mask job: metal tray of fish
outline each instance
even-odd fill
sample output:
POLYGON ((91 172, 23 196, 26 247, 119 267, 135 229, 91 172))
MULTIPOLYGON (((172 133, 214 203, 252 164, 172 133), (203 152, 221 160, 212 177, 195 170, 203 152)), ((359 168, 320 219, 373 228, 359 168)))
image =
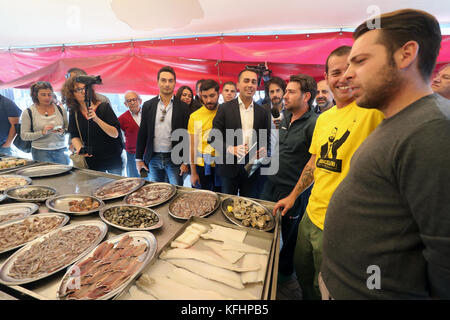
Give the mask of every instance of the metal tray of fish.
POLYGON ((171 216, 177 219, 187 220, 192 216, 202 217, 203 218, 208 216, 214 212, 216 211, 220 204, 220 198, 218 194, 214 192, 205 190, 198 190, 180 194, 171 201, 169 205, 168 211, 171 216), (174 204, 178 202, 181 199, 186 199, 185 204, 193 197, 202 195, 202 194, 210 196, 211 195, 215 197, 216 201, 213 209, 208 211, 202 215, 192 214, 188 216, 183 216, 176 214, 175 210, 174 209, 174 204))
MULTIPOLYGON (((61 222, 53 229, 50 232, 56 229, 58 229, 66 225, 70 218, 67 215, 59 213, 41 213, 31 217, 29 216, 25 217, 21 219, 9 221, 4 223, 0 225, 0 229, 2 229, 14 224, 22 224, 26 219, 33 218, 37 218, 39 219, 49 217, 59 217, 61 218, 61 222)), ((13 247, 9 247, 3 250, 0 250, 0 254, 6 252, 19 248, 25 245, 31 241, 33 241, 37 238, 41 237, 42 235, 39 236, 32 239, 33 240, 26 241, 13 247)))
POLYGON ((48 208, 54 211, 68 214, 76 216, 81 216, 86 215, 97 212, 102 209, 105 205, 103 201, 96 197, 90 195, 78 194, 67 194, 54 197, 47 199, 45 203, 48 208), (83 206, 89 210, 82 210, 83 206), (93 204, 89 208, 89 202, 93 204), (81 206, 76 207, 79 203, 81 206), (77 204, 73 204, 76 200, 77 204))
POLYGON ((123 178, 125 179, 116 180, 112 181, 101 186, 92 192, 93 195, 103 200, 104 201, 119 198, 129 194, 139 189, 144 185, 146 180, 142 178, 123 178), (109 196, 108 194, 103 194, 105 190, 109 190, 113 191, 116 187, 117 191, 112 192, 109 196), (123 185, 127 186, 125 189, 123 185))
POLYGON ((37 163, 37 161, 12 157, 1 157, 0 160, 0 173, 7 172, 11 172, 30 165, 37 163))
POLYGON ((159 205, 171 199, 176 193, 176 187, 168 183, 153 183, 149 184, 146 184, 137 190, 132 193, 128 194, 124 199, 124 203, 131 205, 136 205, 144 207, 154 207, 159 205), (164 198, 158 200, 159 195, 155 192, 156 196, 155 200, 155 195, 151 195, 149 199, 148 194, 153 192, 150 190, 158 186, 163 186, 170 190, 170 193, 164 198), (140 194, 140 193, 145 192, 145 195, 141 195, 140 198, 145 201, 141 202, 133 202, 133 198, 140 194))
MULTIPOLYGON (((97 248, 110 244, 114 245, 114 250, 122 239, 127 236, 132 238, 132 246, 144 244, 146 245, 146 251, 138 256, 136 261, 140 262, 140 266, 136 263, 137 268, 131 270, 129 278, 125 280, 121 285, 119 282, 118 286, 107 293, 94 298, 83 298, 86 299, 91 299, 106 300, 114 297, 127 287, 144 268, 154 256, 157 250, 157 241, 154 235, 149 232, 143 231, 136 231, 124 233, 106 241, 90 251, 86 256, 68 269, 61 282, 57 294, 57 298, 61 300, 66 299, 69 290, 76 289, 76 283, 80 284, 83 282, 83 278, 80 279, 79 272, 80 268, 79 265, 87 263, 89 259, 93 259, 95 252, 97 257, 99 255, 103 252, 96 252, 97 248)), ((115 274, 111 273, 112 277, 115 274)), ((119 262, 121 260, 115 260, 119 262)))
POLYGON ((54 188, 46 186, 40 185, 26 185, 28 186, 13 187, 8 189, 4 191, 7 196, 12 199, 17 201, 24 202, 43 202, 53 197, 58 196, 58 192, 54 188))
POLYGON ((26 168, 16 171, 17 174, 26 176, 32 178, 46 177, 49 176, 57 175, 68 172, 72 169, 72 166, 68 165, 55 164, 51 164, 49 165, 43 165, 26 168))
POLYGON ((234 197, 229 197, 222 200, 221 206, 221 210, 224 215, 228 220, 237 225, 245 228, 249 228, 253 230, 264 231, 268 231, 272 230, 275 226, 275 218, 272 214, 267 208, 260 204, 250 199, 236 196, 232 196, 234 197), (266 221, 263 227, 264 228, 252 227, 251 222, 249 226, 244 225, 243 220, 236 218, 233 212, 228 211, 229 206, 233 207, 234 202, 233 201, 234 199, 238 199, 246 201, 255 206, 263 209, 259 209, 264 211, 264 215, 269 217, 266 218, 271 220, 266 221))
POLYGON ((8 174, 4 174, 6 175, 0 175, 0 191, 4 191, 12 187, 28 185, 32 183, 32 181, 29 177, 18 175, 8 174))
POLYGON ((82 258, 100 243, 107 233, 108 228, 103 222, 94 220, 87 222, 71 224, 62 228, 57 229, 34 240, 28 243, 27 245, 20 249, 8 258, 0 269, 0 283, 8 285, 18 285, 33 282, 47 277, 67 267, 82 258), (56 269, 42 275, 30 278, 25 278, 17 279, 9 276, 9 272, 18 258, 29 250, 33 245, 41 243, 58 232, 62 232, 77 228, 80 226, 94 226, 98 227, 100 232, 98 236, 87 249, 86 249, 69 262, 61 266, 56 269))
POLYGON ((159 228, 163 226, 163 220, 159 214, 155 211, 146 207, 130 205, 114 205, 112 206, 108 206, 101 209, 99 215, 102 221, 118 229, 126 231, 146 231, 153 230, 159 228), (147 227, 128 227, 114 222, 107 219, 104 215, 113 210, 117 211, 113 214, 116 215, 118 211, 125 209, 123 208, 128 208, 131 210, 138 210, 144 212, 148 215, 150 215, 153 220, 158 219, 155 223, 147 227))
POLYGON ((7 222, 24 218, 29 216, 36 212, 39 208, 38 204, 30 203, 12 203, 0 205, 0 225, 7 222))

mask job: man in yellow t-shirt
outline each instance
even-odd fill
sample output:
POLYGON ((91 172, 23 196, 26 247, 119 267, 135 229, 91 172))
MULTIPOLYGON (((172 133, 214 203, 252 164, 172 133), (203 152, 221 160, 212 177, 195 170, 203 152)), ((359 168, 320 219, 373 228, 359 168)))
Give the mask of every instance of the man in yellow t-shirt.
POLYGON ((216 179, 214 164, 211 160, 215 155, 215 150, 208 144, 207 139, 212 126, 213 120, 217 112, 219 95, 219 84, 211 78, 203 81, 200 87, 200 96, 204 104, 203 106, 191 114, 188 123, 188 130, 190 137, 190 153, 191 183, 192 187, 219 192, 220 192, 220 185, 216 179))
POLYGON ((282 216, 291 208, 297 197, 313 183, 314 183, 307 207, 299 226, 294 261, 297 277, 303 292, 304 299, 321 299, 318 283, 318 276, 322 259, 322 236, 326 211, 332 195, 339 184, 344 178, 348 172, 352 156, 358 147, 383 119, 383 114, 377 110, 360 108, 356 104, 346 78, 343 76, 347 68, 347 59, 350 53, 351 47, 343 46, 332 51, 327 59, 326 66, 325 78, 334 96, 336 104, 326 112, 321 114, 317 120, 310 148, 311 158, 304 168, 296 186, 287 197, 278 201, 274 208, 274 214, 280 208, 284 208, 282 216))

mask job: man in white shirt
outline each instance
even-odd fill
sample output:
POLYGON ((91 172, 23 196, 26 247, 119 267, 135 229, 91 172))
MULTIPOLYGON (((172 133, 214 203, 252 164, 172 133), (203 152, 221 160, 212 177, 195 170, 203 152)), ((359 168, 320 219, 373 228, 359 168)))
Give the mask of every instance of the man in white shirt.
POLYGON ((253 101, 253 97, 257 90, 258 74, 254 71, 250 69, 244 69, 239 73, 237 87, 240 93, 237 99, 232 100, 219 106, 216 116, 213 121, 213 129, 210 135, 209 141, 218 143, 218 149, 214 147, 217 152, 217 171, 222 181, 222 192, 230 194, 238 195, 255 198, 258 195, 256 185, 260 170, 258 169, 250 175, 245 169, 245 165, 249 162, 251 156, 255 153, 259 157, 263 157, 270 146, 270 130, 271 126, 268 112, 255 102, 253 101), (227 138, 227 131, 235 135, 227 138))
POLYGON ((160 90, 159 96, 145 102, 142 108, 142 114, 141 125, 138 134, 136 149, 136 166, 139 173, 143 169, 149 172, 150 180, 164 183, 166 174, 170 183, 176 185, 182 185, 182 181, 181 176, 189 170, 187 165, 180 162, 175 163, 173 159, 181 158, 176 154, 172 155, 173 147, 179 143, 184 143, 189 147, 189 141, 183 141, 182 137, 175 141, 171 139, 173 132, 178 129, 182 129, 187 130, 189 115, 189 106, 174 96, 174 91, 176 80, 176 74, 172 67, 167 66, 160 69, 157 76, 158 85, 160 90))

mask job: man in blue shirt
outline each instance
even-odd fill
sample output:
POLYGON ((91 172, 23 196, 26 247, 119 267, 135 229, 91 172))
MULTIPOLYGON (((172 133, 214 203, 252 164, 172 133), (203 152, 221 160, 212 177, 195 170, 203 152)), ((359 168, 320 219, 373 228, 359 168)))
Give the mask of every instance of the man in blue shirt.
POLYGON ((19 123, 19 118, 21 114, 21 109, 11 100, 1 95, 0 96, 0 154, 11 155, 11 149, 10 147, 16 135, 15 124, 19 123))

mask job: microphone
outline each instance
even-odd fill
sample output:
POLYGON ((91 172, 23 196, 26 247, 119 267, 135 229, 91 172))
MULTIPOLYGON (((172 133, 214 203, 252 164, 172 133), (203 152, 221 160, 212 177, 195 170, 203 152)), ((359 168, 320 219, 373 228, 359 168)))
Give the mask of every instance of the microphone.
POLYGON ((271 111, 272 117, 275 118, 275 119, 280 117, 280 113, 278 109, 276 108, 272 108, 271 111))

